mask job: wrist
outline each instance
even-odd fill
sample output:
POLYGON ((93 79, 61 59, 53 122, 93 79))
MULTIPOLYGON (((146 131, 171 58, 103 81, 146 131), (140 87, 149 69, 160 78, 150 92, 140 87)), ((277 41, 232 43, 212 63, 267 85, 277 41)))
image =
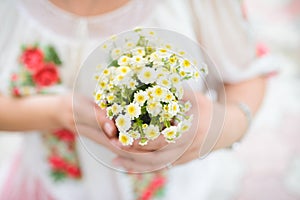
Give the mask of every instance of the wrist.
POLYGON ((247 119, 244 114, 236 103, 229 103, 225 105, 222 105, 223 108, 225 113, 223 129, 222 129, 220 137, 214 149, 224 148, 229 147, 233 144, 241 140, 248 128, 248 123, 247 119))

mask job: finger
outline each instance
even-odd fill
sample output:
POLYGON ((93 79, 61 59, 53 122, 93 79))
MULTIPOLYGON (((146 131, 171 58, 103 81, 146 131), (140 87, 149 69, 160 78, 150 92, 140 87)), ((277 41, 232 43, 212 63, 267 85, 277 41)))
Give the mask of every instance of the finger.
POLYGON ((121 157, 118 157, 113 160, 114 165, 119 166, 125 169, 127 172, 136 173, 150 172, 160 170, 164 168, 166 166, 156 165, 157 166, 138 162, 136 160, 132 159, 125 158, 121 157))
POLYGON ((160 135, 159 137, 154 140, 150 140, 147 145, 143 146, 139 144, 139 141, 135 141, 132 146, 126 146, 120 147, 124 150, 129 151, 137 151, 141 152, 148 151, 157 151, 161 149, 169 144, 165 139, 164 136, 160 135))
POLYGON ((114 124, 114 122, 106 117, 106 110, 101 109, 91 100, 85 97, 78 95, 74 95, 73 100, 73 106, 75 118, 75 122, 78 123, 88 125, 94 127, 99 127, 106 133, 109 138, 113 137, 117 135, 117 130, 114 124))
POLYGON ((116 127, 114 121, 107 118, 106 110, 105 109, 101 109, 96 105, 95 104, 94 110, 97 121, 100 126, 105 133, 109 138, 113 138, 117 137, 117 134, 118 132, 116 127))

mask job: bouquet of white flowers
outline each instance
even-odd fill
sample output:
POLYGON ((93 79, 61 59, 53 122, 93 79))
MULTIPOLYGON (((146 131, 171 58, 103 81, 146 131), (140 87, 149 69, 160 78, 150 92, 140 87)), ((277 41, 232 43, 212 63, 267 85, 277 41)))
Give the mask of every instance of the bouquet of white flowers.
MULTIPOLYGON (((162 134, 167 142, 173 142, 185 132, 189 130, 192 120, 192 115, 187 114, 191 107, 191 103, 183 98, 184 93, 183 82, 192 79, 199 79, 201 74, 206 74, 207 70, 205 66, 198 71, 193 65, 192 62, 184 57, 185 53, 184 51, 175 52, 168 43, 158 47, 151 43, 156 32, 150 31, 146 34, 140 29, 136 29, 135 33, 139 35, 137 41, 126 40, 122 48, 116 45, 110 48, 105 44, 101 47, 110 52, 111 59, 102 70, 99 71, 95 77, 97 84, 94 93, 94 97, 95 101, 99 107, 107 110, 107 117, 114 120, 119 133, 119 141, 124 145, 132 145, 135 140, 138 140, 140 145, 146 145, 149 140, 154 140, 162 134)), ((116 36, 114 36, 110 39, 113 41, 116 36)))

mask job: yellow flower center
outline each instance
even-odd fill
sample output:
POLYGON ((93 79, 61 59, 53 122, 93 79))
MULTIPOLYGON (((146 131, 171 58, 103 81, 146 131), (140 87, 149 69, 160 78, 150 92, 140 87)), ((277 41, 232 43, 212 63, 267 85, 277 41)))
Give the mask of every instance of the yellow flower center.
POLYGON ((101 98, 101 94, 99 92, 96 96, 96 100, 99 101, 101 98))
POLYGON ((162 96, 163 92, 164 91, 160 88, 157 88, 155 91, 155 95, 158 96, 162 96))
POLYGON ((143 102, 145 100, 144 96, 140 95, 137 96, 137 101, 139 102, 143 102))
POLYGON ((172 80, 172 82, 176 84, 177 83, 179 82, 179 78, 177 77, 173 77, 172 80))
POLYGON ((190 63, 188 60, 184 60, 183 62, 183 66, 186 67, 190 67, 191 64, 190 63))
POLYGON ((171 94, 167 94, 166 96, 166 100, 168 100, 168 101, 172 100, 172 95, 171 94))
POLYGON ((175 131, 170 131, 169 132, 168 131, 166 135, 168 136, 166 137, 171 137, 175 135, 175 131))
POLYGON ((108 69, 105 69, 103 72, 104 75, 109 75, 109 73, 110 73, 108 69))
POLYGON ((126 144, 128 143, 128 137, 126 135, 122 135, 120 138, 121 143, 126 144))
POLYGON ((122 118, 118 120, 119 127, 120 126, 124 126, 125 124, 125 119, 122 118))
POLYGON ((136 112, 136 108, 132 105, 130 106, 128 106, 128 113, 132 115, 133 114, 136 112))
POLYGON ((169 85, 169 81, 165 79, 162 81, 162 84, 166 86, 169 85))
POLYGON ((151 76, 151 72, 147 71, 144 73, 144 77, 146 78, 150 78, 151 76))

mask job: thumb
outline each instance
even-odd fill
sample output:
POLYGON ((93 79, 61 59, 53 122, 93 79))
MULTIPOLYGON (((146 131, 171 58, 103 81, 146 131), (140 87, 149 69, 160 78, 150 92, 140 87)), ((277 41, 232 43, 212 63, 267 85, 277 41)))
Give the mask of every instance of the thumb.
POLYGON ((102 109, 97 106, 96 105, 95 111, 97 120, 101 128, 107 136, 107 137, 112 138, 117 137, 117 129, 113 120, 109 120, 111 119, 107 118, 106 111, 105 109, 102 109))

